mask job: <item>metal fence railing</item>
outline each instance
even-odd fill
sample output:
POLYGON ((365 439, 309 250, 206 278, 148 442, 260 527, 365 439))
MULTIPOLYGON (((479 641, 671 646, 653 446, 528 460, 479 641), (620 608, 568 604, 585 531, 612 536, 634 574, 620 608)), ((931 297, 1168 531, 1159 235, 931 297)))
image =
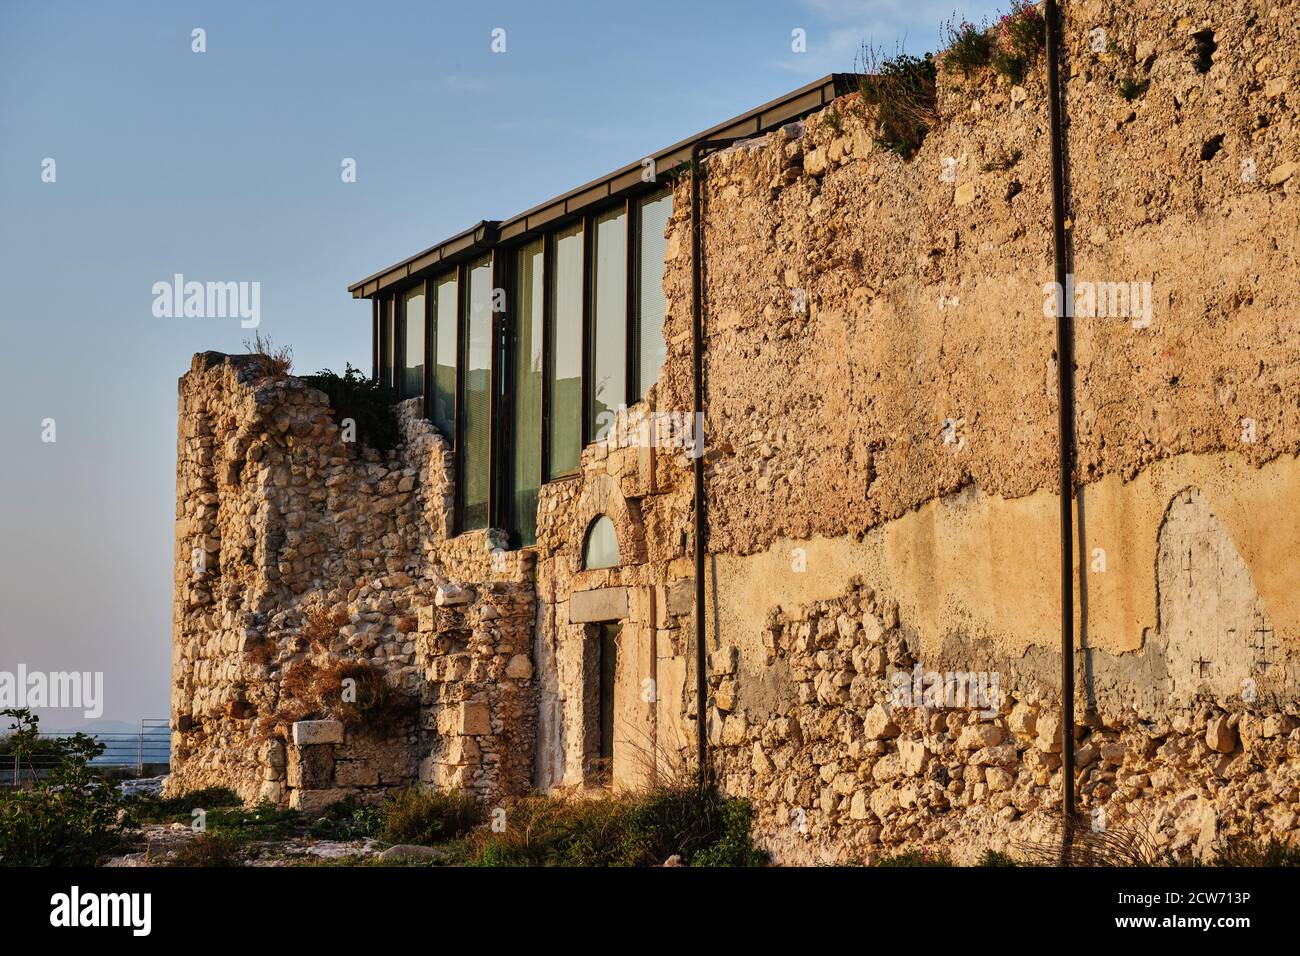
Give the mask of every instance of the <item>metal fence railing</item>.
MULTIPOLYGON (((146 718, 141 720, 139 730, 134 732, 108 733, 87 733, 105 748, 92 762, 92 766, 129 768, 144 776, 146 768, 157 767, 164 773, 170 764, 170 726, 167 718, 146 718)), ((48 774, 56 766, 58 757, 54 754, 39 752, 25 755, 20 762, 13 754, 0 755, 0 786, 21 786, 48 774)), ((54 739, 71 736, 75 731, 51 731, 38 734, 41 739, 54 739)))

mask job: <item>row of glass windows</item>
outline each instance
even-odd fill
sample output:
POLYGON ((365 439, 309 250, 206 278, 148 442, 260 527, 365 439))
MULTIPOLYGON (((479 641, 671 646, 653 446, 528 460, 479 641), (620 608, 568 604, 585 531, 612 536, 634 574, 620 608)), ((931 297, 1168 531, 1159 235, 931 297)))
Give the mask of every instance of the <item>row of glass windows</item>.
POLYGON ((378 375, 406 398, 425 394, 428 418, 457 448, 457 531, 488 527, 489 523, 509 529, 519 545, 535 541, 537 497, 542 483, 577 472, 583 444, 601 436, 619 406, 636 402, 656 379, 665 357, 663 277, 666 227, 671 211, 671 193, 661 192, 593 214, 524 244, 494 252, 379 302, 378 375), (494 272, 506 289, 495 295, 494 272))

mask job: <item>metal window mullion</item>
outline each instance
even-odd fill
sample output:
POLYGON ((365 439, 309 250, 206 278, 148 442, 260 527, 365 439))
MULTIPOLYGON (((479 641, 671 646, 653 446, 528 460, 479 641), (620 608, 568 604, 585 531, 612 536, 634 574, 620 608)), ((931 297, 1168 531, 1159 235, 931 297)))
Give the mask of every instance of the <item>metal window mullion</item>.
POLYGON ((376 381, 379 379, 380 357, 380 317, 379 299, 376 297, 371 300, 372 304, 372 379, 376 381))
POLYGON ((639 228, 636 213, 636 200, 629 196, 625 201, 625 243, 626 247, 625 270, 626 313, 625 317, 627 373, 625 379, 625 402, 630 407, 641 398, 639 366, 639 328, 638 289, 635 272, 639 245, 639 228))
POLYGON ((551 382, 554 362, 555 314, 553 301, 554 289, 554 279, 555 237, 553 232, 543 236, 542 361, 541 443, 539 487, 550 479, 550 460, 551 382))
POLYGON ((431 421, 433 416, 432 410, 434 405, 434 361, 436 353, 435 334, 435 316, 433 302, 433 297, 436 287, 433 278, 424 280, 424 298, 425 304, 423 320, 424 330, 424 367, 422 388, 423 392, 422 410, 424 419, 431 421))
POLYGON ((506 288, 505 269, 509 254, 499 254, 502 250, 494 248, 491 253, 491 269, 492 285, 489 291, 489 326, 490 330, 489 379, 488 498, 487 524, 489 528, 503 528, 501 492, 503 449, 499 446, 503 435, 509 432, 509 426, 497 427, 509 409, 509 403, 501 392, 504 370, 504 337, 508 328, 509 298, 505 302, 506 308, 499 312, 495 310, 496 291, 506 288))
POLYGON ((582 313, 580 325, 581 333, 581 354, 580 411, 582 418, 580 427, 579 470, 581 469, 581 452, 591 440, 590 418, 593 405, 591 391, 594 386, 594 295, 595 272, 594 261, 595 242, 594 215, 588 214, 583 216, 582 313))
POLYGON ((462 397, 465 381, 465 349, 467 337, 464 332, 468 309, 468 270, 466 264, 457 265, 456 352, 456 380, 453 392, 453 429, 455 434, 453 445, 455 488, 454 496, 455 524, 455 533, 460 534, 464 529, 464 455, 462 411, 464 405, 462 397))

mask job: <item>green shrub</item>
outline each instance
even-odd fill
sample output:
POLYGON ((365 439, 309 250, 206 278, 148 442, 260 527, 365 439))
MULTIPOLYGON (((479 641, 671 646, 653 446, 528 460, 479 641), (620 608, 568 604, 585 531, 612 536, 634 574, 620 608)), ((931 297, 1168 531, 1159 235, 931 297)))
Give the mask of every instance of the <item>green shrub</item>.
POLYGON ((58 738, 38 738, 38 720, 28 709, 4 709, 0 714, 14 720, 8 740, 9 754, 20 768, 31 765, 30 757, 37 752, 54 757, 56 762, 47 775, 35 778, 30 789, 0 789, 0 866, 92 866, 99 857, 118 844, 121 831, 116 819, 120 803, 119 790, 90 766, 91 761, 102 753, 105 747, 84 733, 58 738))
POLYGON ((303 376, 303 380, 326 394, 330 401, 336 422, 342 423, 343 419, 352 419, 356 425, 356 436, 359 441, 379 451, 388 451, 398 443, 397 423, 392 408, 398 399, 396 391, 388 384, 372 379, 348 363, 342 376, 326 368, 313 375, 303 376))
POLYGON ((1018 861, 1012 857, 1002 852, 986 849, 978 862, 978 867, 1015 867, 1021 865, 1018 861))
POLYGON ((280 808, 269 801, 263 801, 249 810, 241 806, 208 809, 205 815, 205 826, 209 833, 222 834, 241 841, 254 840, 277 840, 299 835, 304 829, 304 820, 297 810, 280 808))
POLYGON ((908 160, 916 153, 928 132, 938 121, 936 85, 937 70, 932 54, 919 59, 900 52, 893 57, 881 58, 869 47, 864 47, 862 56, 867 69, 861 81, 860 90, 864 104, 875 108, 877 126, 876 143, 908 160))
POLYGON ((510 808, 502 833, 485 828, 476 831, 464 842, 462 862, 480 866, 659 866, 675 855, 685 865, 712 866, 763 866, 767 857, 753 846, 750 836, 750 810, 746 801, 725 799, 715 790, 701 791, 693 785, 656 787, 644 793, 577 799, 537 796, 523 799, 510 808))
POLYGON ((410 788, 389 799, 380 809, 382 824, 380 834, 385 841, 393 843, 430 844, 451 840, 471 830, 484 821, 484 808, 472 795, 461 791, 445 791, 410 788))
POLYGON ((1117 87, 1119 95, 1126 101, 1131 101, 1144 94, 1149 85, 1149 80, 1144 79, 1140 80, 1132 76, 1126 76, 1120 79, 1117 87))
POLYGON ((968 22, 964 21, 954 27, 950 20, 943 25, 948 46, 940 56, 944 68, 948 70, 960 70, 967 77, 976 70, 988 66, 993 52, 993 42, 988 34, 986 25, 976 26, 968 22))
POLYGON ((926 850, 910 850, 877 859, 875 865, 879 867, 950 867, 954 865, 947 853, 926 850))
POLYGON ((751 831, 752 825, 752 809, 748 801, 737 799, 724 801, 722 810, 723 830, 721 837, 713 844, 702 849, 691 858, 690 865, 700 867, 754 867, 767 865, 767 855, 753 844, 751 831))
POLYGON ((1045 45, 1045 25, 1041 12, 1028 0, 1012 0, 1010 12, 1001 18, 996 28, 996 40, 991 58, 991 63, 995 71, 1007 77, 1014 83, 1021 83, 1028 69, 1045 45))
POLYGON ((171 798, 162 798, 154 796, 137 796, 124 801, 130 822, 136 825, 144 823, 181 822, 190 823, 194 809, 209 810, 215 808, 239 806, 243 803, 236 793, 226 787, 208 787, 171 798))
POLYGON ((337 841, 362 839, 379 836, 384 826, 384 813, 381 807, 361 805, 354 798, 350 798, 331 805, 316 819, 309 824, 308 831, 313 837, 337 841))
POLYGON ((1253 830, 1222 839, 1215 847, 1215 856, 1212 865, 1218 867, 1291 867, 1300 866, 1300 844, 1283 842, 1275 836, 1270 836, 1267 841, 1256 839, 1253 830))

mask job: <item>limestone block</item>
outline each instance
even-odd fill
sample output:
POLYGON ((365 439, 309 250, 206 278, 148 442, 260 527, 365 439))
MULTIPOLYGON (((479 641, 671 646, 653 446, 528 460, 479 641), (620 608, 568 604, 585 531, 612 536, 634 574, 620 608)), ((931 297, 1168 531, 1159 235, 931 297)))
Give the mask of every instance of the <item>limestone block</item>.
POLYGON ((506 677, 513 679, 524 680, 532 679, 533 671, 532 660, 525 654, 516 654, 510 658, 506 666, 506 677))
POLYGON ((1207 724, 1205 739, 1207 745, 1213 750, 1219 753, 1230 753, 1237 748, 1237 731, 1229 725, 1229 715, 1223 714, 1210 719, 1207 724))
POLYGON ((334 766, 334 757, 331 748, 316 746, 302 747, 294 746, 288 750, 287 779, 290 787, 312 790, 328 788, 333 782, 334 766))
POLYGON ((310 720, 295 722, 292 726, 292 740, 295 745, 301 747, 322 744, 338 744, 343 742, 344 736, 344 729, 341 722, 332 720, 310 720))
POLYGON ((863 732, 865 737, 870 740, 877 740, 897 737, 899 733, 899 728, 883 705, 877 703, 867 713, 863 722, 863 732))
POLYGON ((485 702, 471 701, 465 701, 460 704, 457 711, 456 728, 457 732, 463 735, 482 735, 491 733, 491 729, 488 708, 485 702))
POLYGON ((341 788, 331 788, 315 790, 292 790, 289 799, 290 808, 297 810, 305 814, 317 814, 333 804, 342 801, 352 794, 352 790, 341 788))
POLYGON ((986 747, 992 747, 998 745, 1003 740, 1004 734, 1001 728, 995 724, 976 724, 964 726, 957 742, 957 749, 962 750, 976 750, 986 747))
POLYGON ((454 584, 450 583, 439 586, 435 594, 435 603, 437 607, 442 607, 465 604, 470 602, 473 596, 471 591, 454 584))
POLYGON ((335 766, 335 782, 340 786, 374 786, 378 784, 379 778, 377 770, 372 766, 363 761, 339 761, 335 766))
POLYGON ((622 620, 627 616, 629 600, 627 587, 610 587, 574 592, 569 597, 569 623, 587 623, 622 620))

